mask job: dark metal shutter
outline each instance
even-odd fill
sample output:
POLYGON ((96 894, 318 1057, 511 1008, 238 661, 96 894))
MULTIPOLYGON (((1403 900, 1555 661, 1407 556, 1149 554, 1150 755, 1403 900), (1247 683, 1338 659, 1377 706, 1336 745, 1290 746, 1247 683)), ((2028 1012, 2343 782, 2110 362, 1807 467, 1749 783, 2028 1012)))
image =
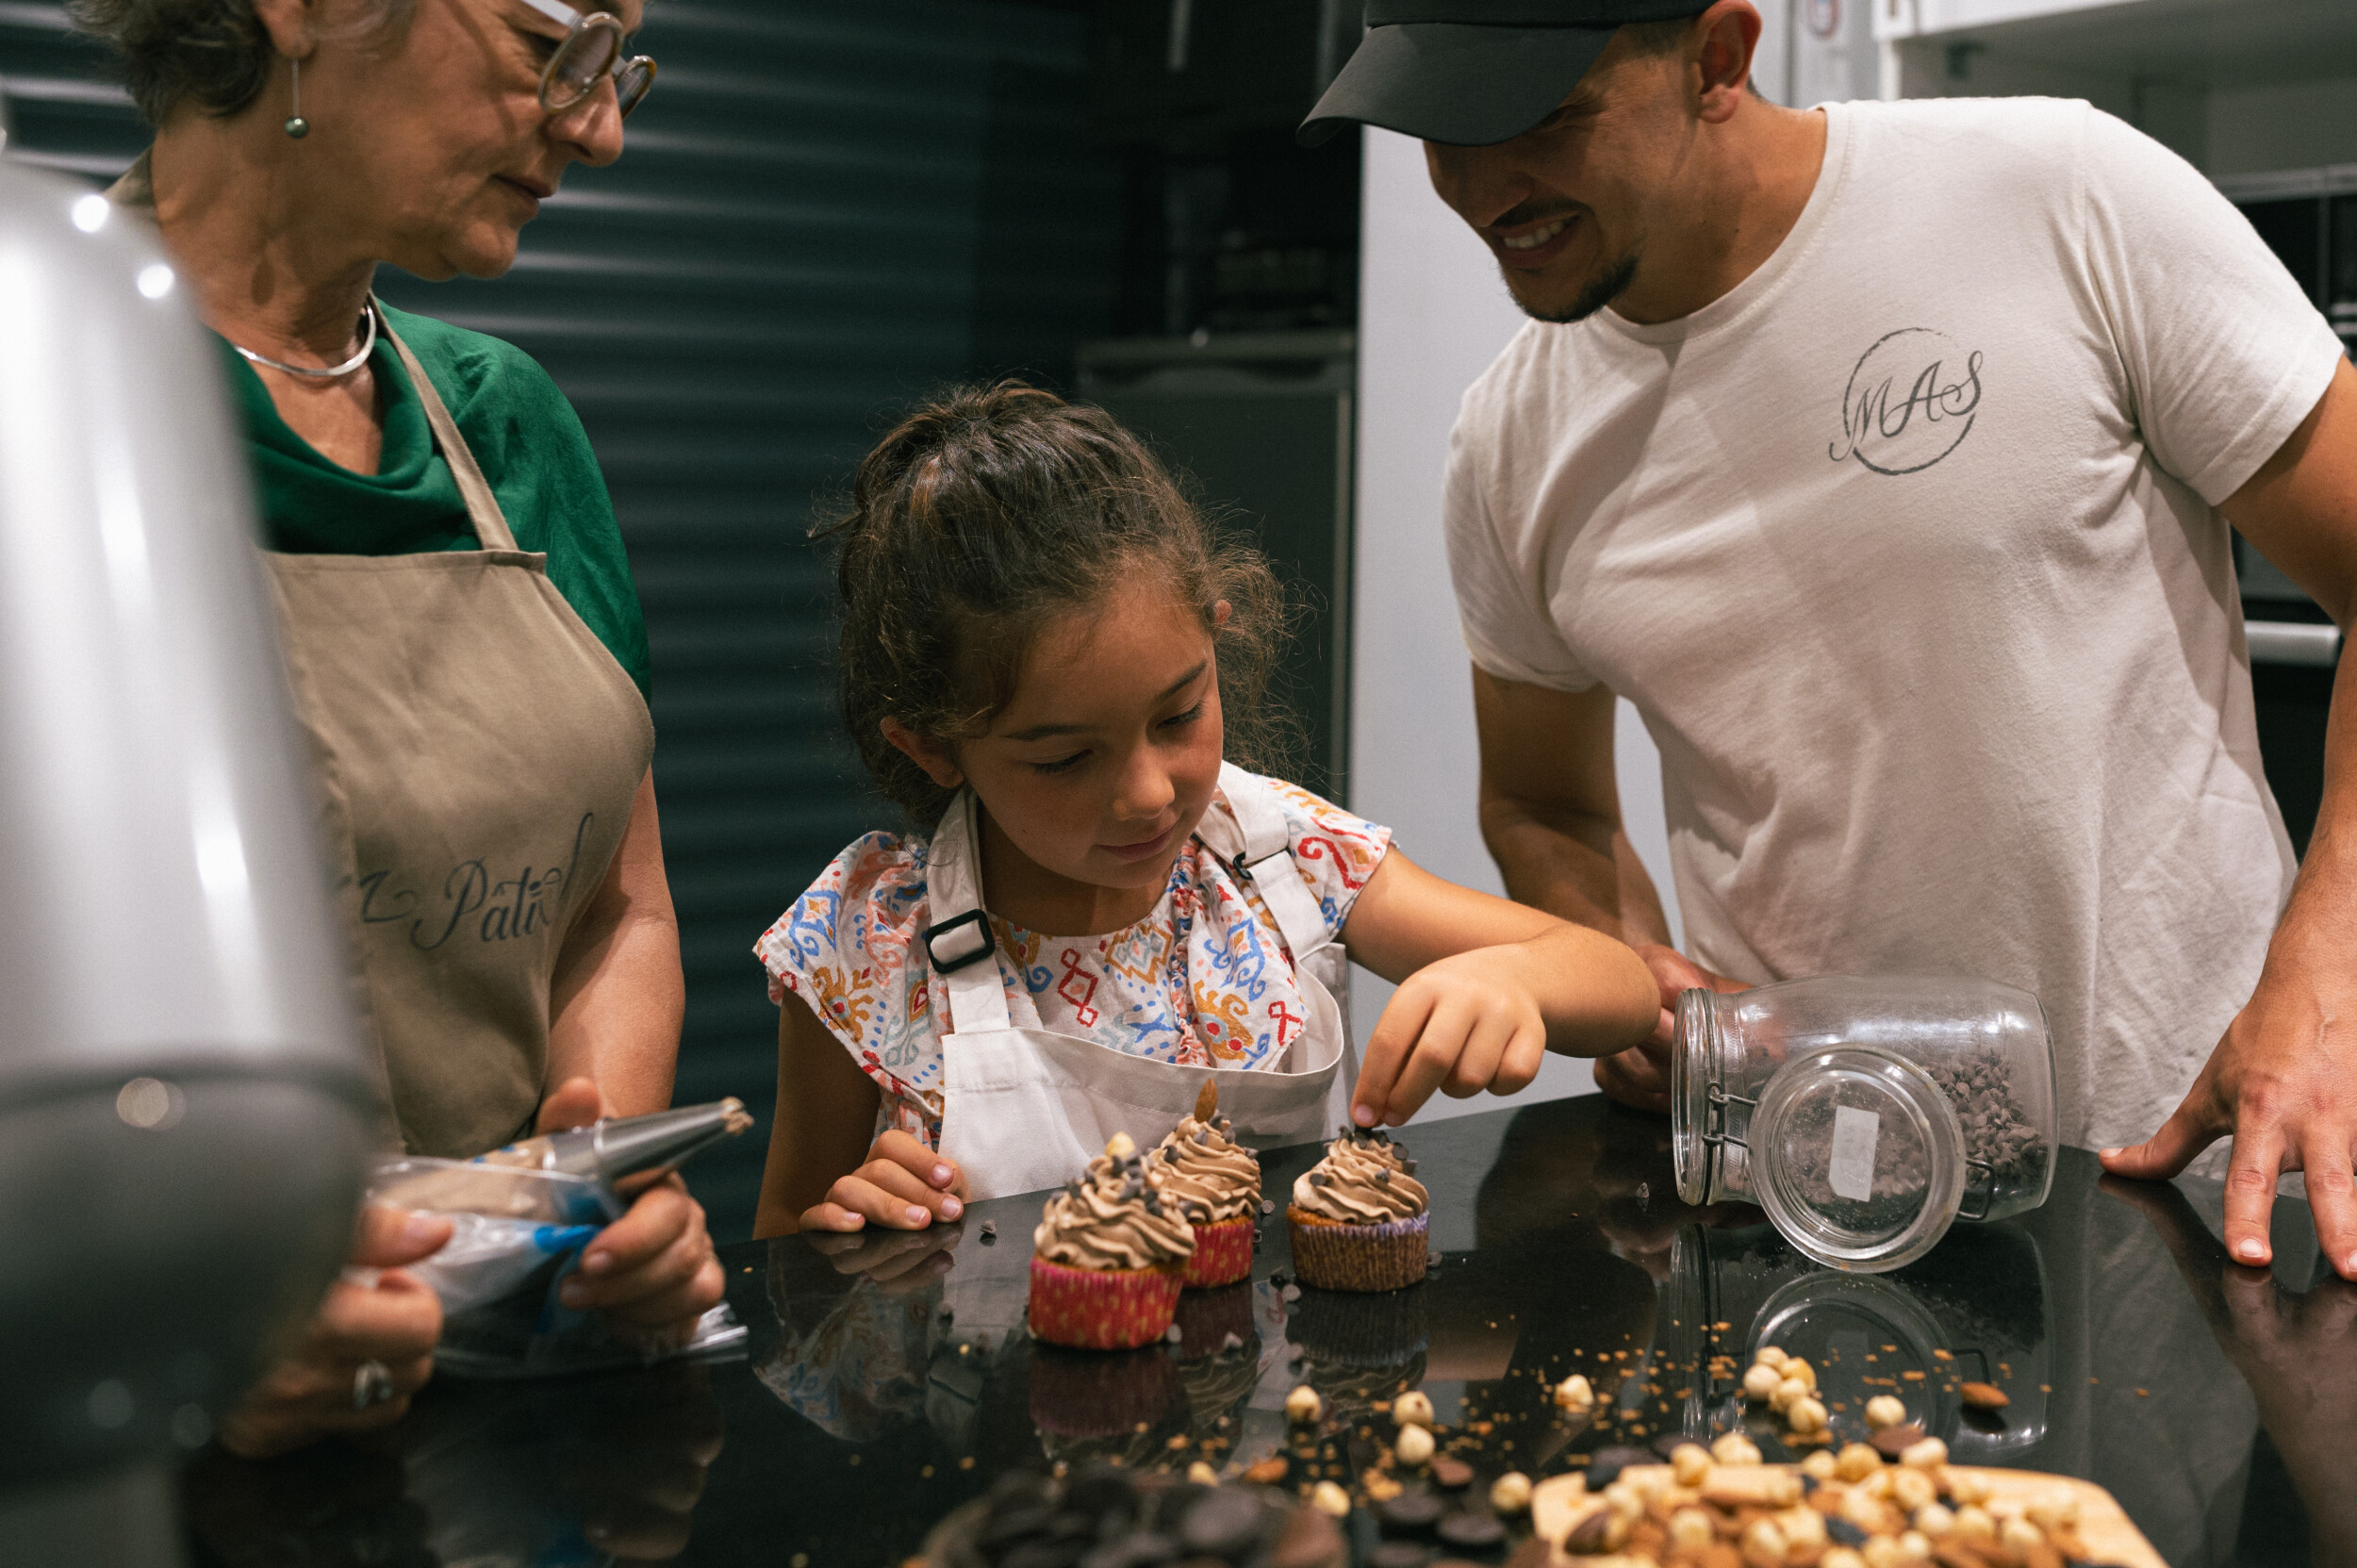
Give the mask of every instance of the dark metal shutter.
MULTIPOLYGON (((1111 328, 1120 229, 1121 165, 1087 140, 1088 21, 1065 9, 981 1, 652 0, 642 42, 662 63, 657 90, 631 123, 627 156, 610 170, 573 169, 503 280, 426 285, 387 269, 380 287, 391 303, 515 341, 547 366, 579 410, 601 459, 630 548, 653 652, 658 790, 689 992, 677 1096, 684 1102, 739 1095, 763 1125, 693 1173, 718 1235, 747 1234, 759 1184, 773 1092, 775 1016, 750 946, 840 847, 895 815, 865 793, 832 707, 826 564, 802 538, 812 501, 838 488, 897 406, 950 380, 1018 370, 1069 387, 1074 345, 1111 328)), ((146 141, 105 52, 70 33, 56 0, 0 0, 0 81, 14 116, 10 155, 107 179, 146 141)))

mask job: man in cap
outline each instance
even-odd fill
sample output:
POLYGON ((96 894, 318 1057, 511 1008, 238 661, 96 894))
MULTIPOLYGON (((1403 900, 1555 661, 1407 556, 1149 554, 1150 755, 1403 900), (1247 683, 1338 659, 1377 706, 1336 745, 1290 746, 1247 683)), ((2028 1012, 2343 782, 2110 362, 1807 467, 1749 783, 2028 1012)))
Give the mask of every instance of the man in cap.
MULTIPOLYGON (((1475 690, 1484 833, 1516 898, 1643 944, 1664 991, 1839 972, 1980 974, 2035 991, 2054 1032, 2065 1141, 2103 1146, 2114 1172, 2165 1177, 2231 1132, 2227 1242, 2238 1261, 2264 1263, 2277 1175, 2300 1168, 2333 1266, 2357 1279, 2357 717, 2334 710, 2323 811, 2303 869, 2262 773, 2228 520, 2345 625, 2357 602, 2357 380, 2330 327, 2233 207, 2174 154, 2084 103, 1945 99, 1787 110, 1746 90, 1761 19, 1740 0, 1369 0, 1366 39, 1302 128, 1314 140, 1355 120, 1423 139, 1435 191, 1488 242, 1529 322, 1465 397, 1452 439, 1443 522, 1475 690), (1613 695, 1632 700, 1658 745, 1689 959, 1668 950, 1660 902, 1620 830, 1612 764, 1613 695)), ((1598 1070, 1616 1098, 1663 1106, 1668 1017, 1661 1039, 1598 1070)))

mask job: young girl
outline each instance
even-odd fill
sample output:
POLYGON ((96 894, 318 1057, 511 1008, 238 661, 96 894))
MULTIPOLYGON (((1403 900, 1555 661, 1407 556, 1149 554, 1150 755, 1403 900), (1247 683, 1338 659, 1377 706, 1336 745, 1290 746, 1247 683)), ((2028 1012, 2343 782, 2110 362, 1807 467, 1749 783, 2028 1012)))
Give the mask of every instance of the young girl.
POLYGON ((857 839, 756 945, 782 1007, 777 1111, 756 1233, 924 1227, 973 1199, 1060 1184, 1120 1130, 1149 1143, 1188 1113, 1208 1075, 1239 1135, 1264 1147, 1406 1120, 1433 1094, 1513 1093, 1533 1080, 1544 1049, 1594 1057, 1638 1044, 1659 1016, 1656 987, 1633 951, 1599 933, 1432 877, 1391 845, 1389 833, 1300 789, 1236 767, 1266 755, 1276 727, 1263 695, 1282 630, 1282 593, 1257 553, 1218 536, 1144 447, 1105 413, 1011 382, 953 396, 910 417, 865 460, 840 522, 841 686, 846 721, 878 786, 926 833, 857 839), (1357 1071, 1341 1007, 1344 955, 1398 984, 1357 1071))

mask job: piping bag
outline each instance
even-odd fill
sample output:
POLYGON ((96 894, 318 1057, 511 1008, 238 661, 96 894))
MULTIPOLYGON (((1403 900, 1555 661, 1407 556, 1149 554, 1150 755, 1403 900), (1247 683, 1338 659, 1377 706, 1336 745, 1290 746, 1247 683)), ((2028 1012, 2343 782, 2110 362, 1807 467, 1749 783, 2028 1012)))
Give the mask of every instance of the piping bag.
POLYGON ((626 1210, 625 1193, 650 1185, 695 1155, 750 1128, 752 1121, 738 1099, 730 1098, 540 1135, 465 1162, 397 1154, 380 1162, 369 1188, 369 1201, 447 1214, 454 1227, 450 1244, 407 1270, 437 1290, 446 1314, 437 1364, 457 1374, 497 1378, 547 1376, 683 1356, 698 1358, 741 1353, 746 1332, 724 1301, 705 1314, 684 1343, 657 1349, 616 1342, 596 1314, 564 1307, 557 1290, 591 1237, 626 1210))

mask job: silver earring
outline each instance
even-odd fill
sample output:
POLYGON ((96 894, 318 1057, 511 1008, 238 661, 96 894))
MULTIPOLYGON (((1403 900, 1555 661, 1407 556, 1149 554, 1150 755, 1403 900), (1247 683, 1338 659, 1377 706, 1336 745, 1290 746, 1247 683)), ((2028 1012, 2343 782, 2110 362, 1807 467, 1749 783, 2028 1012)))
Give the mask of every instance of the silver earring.
POLYGON ((299 140, 307 136, 309 129, 307 122, 302 115, 300 102, 300 58, 290 58, 291 107, 293 111, 284 124, 283 129, 288 138, 299 140))

